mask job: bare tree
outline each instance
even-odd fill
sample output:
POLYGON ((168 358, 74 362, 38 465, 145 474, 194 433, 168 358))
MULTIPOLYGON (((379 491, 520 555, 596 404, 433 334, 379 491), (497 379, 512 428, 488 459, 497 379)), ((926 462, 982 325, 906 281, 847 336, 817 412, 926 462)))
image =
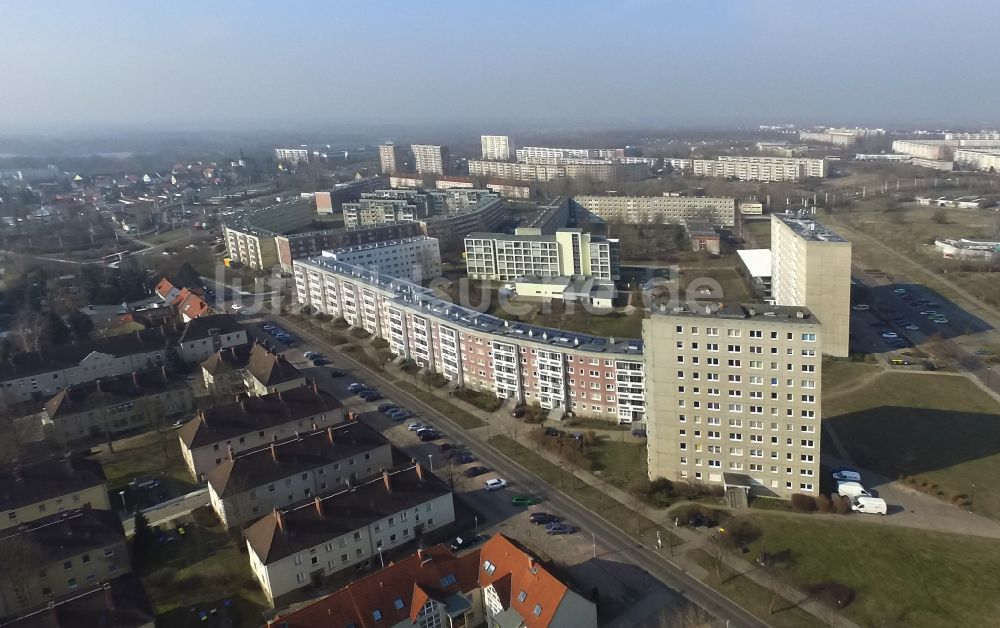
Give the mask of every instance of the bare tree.
POLYGON ((24 588, 26 581, 30 581, 44 562, 44 554, 40 547, 24 533, 6 538, 0 544, 0 565, 5 565, 0 574, 0 608, 14 609, 26 606, 28 602, 24 588))

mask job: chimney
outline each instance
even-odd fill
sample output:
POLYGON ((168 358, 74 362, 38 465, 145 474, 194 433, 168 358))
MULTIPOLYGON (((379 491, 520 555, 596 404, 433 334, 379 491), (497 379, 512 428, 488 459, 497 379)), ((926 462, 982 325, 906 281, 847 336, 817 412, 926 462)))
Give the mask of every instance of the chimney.
POLYGON ((244 401, 240 401, 240 406, 243 412, 246 413, 247 409, 246 408, 246 402, 244 401))
POLYGON ((319 395, 318 384, 316 380, 313 380, 312 385, 314 392, 317 396, 319 395))
POLYGON ((422 466, 419 462, 415 465, 415 471, 417 476, 420 481, 424 481, 424 474, 422 466))
POLYGON ((536 567, 535 561, 533 556, 529 555, 528 556, 528 565, 529 571, 533 573, 535 571, 536 567))
POLYGON ((278 461, 278 457, 276 447, 274 442, 273 441, 270 445, 270 449, 273 460, 276 462, 278 461))
POLYGON ((311 425, 312 425, 312 430, 314 431, 318 429, 317 423, 314 420, 311 425))
POLYGON ((386 489, 388 493, 392 493, 391 479, 389 474, 387 471, 383 471, 383 481, 385 485, 386 489))
POLYGON ((161 365, 161 374, 165 382, 168 380, 168 376, 165 368, 166 367, 161 365))
POLYGON ((283 514, 279 509, 275 508, 273 512, 276 519, 279 530, 283 533, 285 532, 285 522, 283 514))
POLYGON ((314 504, 317 512, 321 520, 325 517, 323 505, 321 498, 318 496, 314 498, 314 504))
POLYGON ((133 382, 136 387, 139 387, 139 380, 137 372, 133 371, 132 376, 133 382))
POLYGON ((235 453, 233 448, 230 444, 228 447, 228 456, 229 460, 234 460, 235 456, 235 453))
POLYGON ((328 439, 331 445, 335 444, 334 432, 332 426, 327 428, 327 431, 328 439))
POLYGON ((104 593, 106 606, 107 610, 115 611, 115 606, 112 589, 110 583, 106 582, 102 588, 104 593))
POLYGON ((96 391, 99 393, 103 392, 101 386, 101 379, 96 379, 95 382, 96 391))
POLYGON ((283 401, 282 391, 280 390, 279 389, 276 393, 279 400, 279 401, 283 401))

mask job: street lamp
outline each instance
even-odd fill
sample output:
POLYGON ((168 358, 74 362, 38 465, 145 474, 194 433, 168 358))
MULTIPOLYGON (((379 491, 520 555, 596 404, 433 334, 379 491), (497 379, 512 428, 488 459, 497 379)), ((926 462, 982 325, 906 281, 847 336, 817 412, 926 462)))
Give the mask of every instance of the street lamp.
POLYGON ((474 514, 475 530, 476 535, 478 535, 478 516, 474 514))
POLYGON ((433 454, 428 454, 429 468, 431 473, 435 472, 434 471, 433 464, 433 454))
POLYGON ((384 560, 382 552, 382 548, 380 544, 377 548, 378 554, 380 559, 381 567, 383 568, 385 567, 384 560))
POLYGON ((125 496, 126 492, 127 491, 123 490, 122 489, 119 493, 123 506, 123 512, 126 516, 128 512, 125 496))

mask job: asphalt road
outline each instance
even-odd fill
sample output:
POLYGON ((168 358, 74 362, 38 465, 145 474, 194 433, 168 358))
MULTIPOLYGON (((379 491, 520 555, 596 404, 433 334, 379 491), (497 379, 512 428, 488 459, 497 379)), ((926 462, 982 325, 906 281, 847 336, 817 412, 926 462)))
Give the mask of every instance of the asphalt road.
MULTIPOLYGON (((285 329, 294 333, 300 341, 291 353, 314 350, 350 363, 351 371, 365 377, 317 378, 325 388, 332 387, 341 392, 352 381, 365 381, 376 386, 384 395, 420 414, 422 419, 431 421, 445 437, 454 442, 461 442, 485 464, 495 470, 511 484, 510 489, 523 491, 544 498, 550 508, 580 527, 580 534, 594 537, 599 554, 640 568, 692 603, 702 608, 730 626, 764 627, 769 625, 692 576, 653 548, 643 546, 596 514, 584 508, 516 463, 501 455, 454 424, 432 407, 393 386, 379 375, 372 373, 346 355, 336 353, 325 342, 280 316, 270 316, 285 329)), ((497 491, 506 494, 496 500, 510 499, 508 491, 497 491)), ((484 493, 475 500, 495 498, 484 493)), ((671 600, 665 598, 664 606, 670 605, 671 600)))

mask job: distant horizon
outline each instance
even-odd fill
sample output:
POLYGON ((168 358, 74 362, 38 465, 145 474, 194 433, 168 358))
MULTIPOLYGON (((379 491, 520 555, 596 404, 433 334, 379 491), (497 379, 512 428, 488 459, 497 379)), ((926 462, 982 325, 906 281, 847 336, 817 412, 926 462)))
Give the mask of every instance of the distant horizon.
POLYGON ((183 0, 165 5, 137 5, 119 0, 81 5, 64 0, 42 0, 8 5, 0 29, 0 55, 6 60, 4 90, 0 97, 0 135, 159 132, 233 133, 267 129, 266 133, 372 126, 478 128, 483 133, 517 134, 513 129, 592 128, 729 128, 771 123, 978 128, 1000 126, 1000 86, 994 80, 993 26, 1000 20, 1000 4, 968 1, 928 2, 847 0, 833 4, 814 1, 720 0, 704 4, 664 0, 556 0, 540 4, 517 0, 502 5, 431 0, 417 4, 391 0, 377 5, 307 0, 259 4, 221 0, 210 5, 183 0))

